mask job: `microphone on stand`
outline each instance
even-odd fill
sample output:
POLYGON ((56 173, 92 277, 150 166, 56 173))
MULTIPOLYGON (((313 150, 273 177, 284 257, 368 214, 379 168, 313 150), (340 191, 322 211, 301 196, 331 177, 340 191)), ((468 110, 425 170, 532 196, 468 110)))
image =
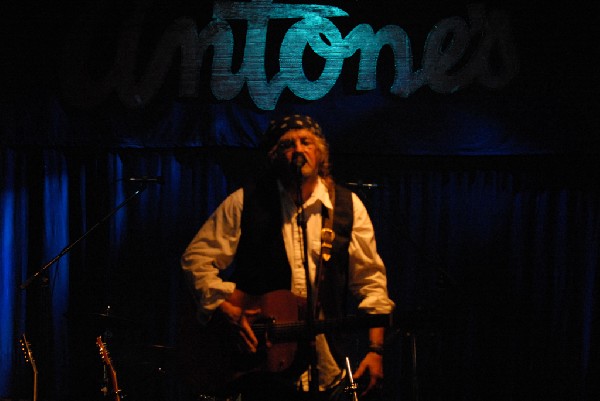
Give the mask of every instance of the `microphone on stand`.
POLYGON ((301 153, 297 152, 292 155, 291 165, 294 166, 297 171, 299 171, 307 161, 305 156, 301 153))
POLYGON ((153 183, 161 185, 164 184, 164 178, 161 176, 143 176, 141 177, 130 177, 125 179, 125 181, 131 182, 144 183, 153 183))
POLYGON ((295 152, 292 156, 290 167, 295 174, 296 174, 296 178, 299 184, 302 180, 302 172, 301 170, 304 165, 307 161, 303 153, 295 152))
POLYGON ((380 186, 376 183, 365 183, 359 180, 358 182, 346 182, 345 184, 350 187, 354 187, 361 188, 371 189, 379 187, 380 186))
POLYGON ((306 158, 303 153, 295 152, 292 156, 292 162, 290 166, 294 171, 296 174, 296 178, 301 180, 302 176, 302 168, 306 163, 306 158))
MULTIPOLYGON (((303 258, 302 259, 306 282, 310 283, 310 278, 308 262, 308 252, 307 221, 303 204, 302 188, 303 178, 301 169, 307 162, 305 155, 299 152, 294 152, 291 157, 290 174, 294 168, 296 175, 295 179, 296 189, 296 205, 298 209, 297 221, 302 235, 303 258)), ((318 391, 319 371, 317 365, 317 361, 316 350, 314 346, 314 342, 311 341, 311 346, 308 351, 310 355, 309 357, 308 376, 309 392, 314 395, 318 391)), ((309 332, 313 334, 315 316, 314 315, 314 297, 311 285, 307 283, 307 296, 306 302, 307 304, 306 319, 305 319, 309 332)))
POLYGON ((356 188, 355 190, 360 199, 364 202, 367 202, 367 191, 372 189, 379 188, 379 184, 375 183, 366 183, 361 180, 346 182, 344 184, 350 188, 356 188))

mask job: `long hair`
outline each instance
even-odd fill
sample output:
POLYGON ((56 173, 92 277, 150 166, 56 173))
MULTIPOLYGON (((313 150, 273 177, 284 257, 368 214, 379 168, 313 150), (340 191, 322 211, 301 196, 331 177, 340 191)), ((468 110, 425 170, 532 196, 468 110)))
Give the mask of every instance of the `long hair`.
POLYGON ((333 190, 334 182, 333 178, 331 175, 331 166, 329 149, 329 145, 324 136, 314 135, 316 139, 315 143, 319 152, 321 159, 319 164, 318 171, 319 176, 323 179, 325 184, 329 190, 333 190))

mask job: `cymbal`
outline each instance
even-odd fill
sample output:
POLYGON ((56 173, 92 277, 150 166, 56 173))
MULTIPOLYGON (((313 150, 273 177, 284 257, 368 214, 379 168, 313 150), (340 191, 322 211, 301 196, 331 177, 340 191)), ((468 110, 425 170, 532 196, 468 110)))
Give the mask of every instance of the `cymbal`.
POLYGON ((154 350, 165 351, 174 350, 175 348, 171 346, 162 345, 158 344, 139 344, 140 347, 154 350))
POLYGON ((135 323, 133 320, 123 317, 108 313, 89 313, 90 318, 95 319, 101 322, 122 324, 131 325, 135 323))
POLYGON ((175 350, 175 347, 158 344, 137 344, 133 347, 141 351, 155 352, 160 353, 167 353, 171 352, 175 350))
POLYGON ((109 312, 98 313, 94 312, 85 312, 87 313, 70 314, 72 315, 67 314, 66 317, 75 321, 81 323, 88 325, 93 325, 107 327, 131 327, 137 324, 131 319, 119 316, 109 312))

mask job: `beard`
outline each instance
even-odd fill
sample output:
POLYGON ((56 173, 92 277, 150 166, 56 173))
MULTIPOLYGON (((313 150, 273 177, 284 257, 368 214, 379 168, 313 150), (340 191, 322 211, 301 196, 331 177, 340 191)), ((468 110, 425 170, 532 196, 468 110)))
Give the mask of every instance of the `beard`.
POLYGON ((315 171, 308 162, 298 166, 295 162, 291 162, 284 156, 282 155, 271 160, 271 168, 272 172, 281 182, 287 189, 294 189, 303 184, 318 179, 318 171, 315 171))

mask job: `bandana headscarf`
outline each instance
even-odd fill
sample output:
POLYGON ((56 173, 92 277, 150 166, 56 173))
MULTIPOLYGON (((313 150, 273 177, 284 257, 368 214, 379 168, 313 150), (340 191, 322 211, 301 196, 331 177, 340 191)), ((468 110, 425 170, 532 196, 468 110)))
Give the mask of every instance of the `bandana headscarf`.
POLYGON ((308 129, 313 132, 313 134, 319 137, 324 138, 320 125, 309 116, 296 114, 294 115, 289 115, 276 120, 271 121, 267 129, 263 138, 263 145, 268 151, 276 145, 278 141, 287 131, 295 129, 308 129))

